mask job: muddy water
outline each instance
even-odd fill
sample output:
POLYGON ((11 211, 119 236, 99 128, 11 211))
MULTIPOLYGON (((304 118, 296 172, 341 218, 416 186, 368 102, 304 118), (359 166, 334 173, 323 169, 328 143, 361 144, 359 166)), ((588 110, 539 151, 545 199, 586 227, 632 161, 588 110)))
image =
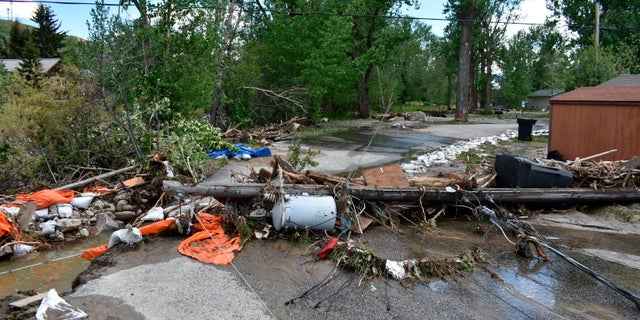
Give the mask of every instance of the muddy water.
POLYGON ((444 145, 451 145, 461 139, 433 135, 416 132, 407 131, 399 129, 368 127, 356 128, 330 135, 309 138, 302 141, 305 145, 341 150, 345 150, 390 153, 403 155, 406 159, 416 152, 427 152, 444 145))
MULTIPOLYGON (((511 319, 520 318, 579 318, 606 319, 639 318, 640 314, 628 299, 571 265, 561 257, 549 252, 550 262, 520 257, 514 253, 514 249, 495 228, 489 228, 482 234, 476 233, 478 222, 455 220, 440 220, 438 228, 429 232, 416 232, 415 228, 403 227, 397 233, 378 227, 362 237, 382 256, 391 259, 404 259, 430 256, 457 255, 474 247, 479 247, 488 254, 489 269, 496 273, 493 277, 480 270, 469 276, 457 281, 436 281, 420 287, 423 291, 456 295, 469 302, 477 312, 487 312, 486 317, 511 319), (387 241, 391 237, 399 240, 393 243, 387 241)), ((610 280, 636 293, 640 292, 640 270, 581 253, 578 248, 569 246, 569 242, 590 246, 597 244, 603 248, 620 249, 619 240, 637 247, 639 235, 617 235, 588 231, 563 232, 555 228, 556 235, 564 235, 561 251, 610 280), (590 242, 584 242, 585 237, 589 238, 590 242)))
POLYGON ((60 293, 70 291, 72 282, 80 272, 84 271, 90 262, 80 258, 79 254, 85 249, 107 244, 110 234, 106 232, 96 237, 64 243, 56 243, 52 249, 40 252, 31 253, 25 256, 4 261, 0 261, 0 297, 22 290, 35 290, 39 292, 46 292, 53 287, 60 293))

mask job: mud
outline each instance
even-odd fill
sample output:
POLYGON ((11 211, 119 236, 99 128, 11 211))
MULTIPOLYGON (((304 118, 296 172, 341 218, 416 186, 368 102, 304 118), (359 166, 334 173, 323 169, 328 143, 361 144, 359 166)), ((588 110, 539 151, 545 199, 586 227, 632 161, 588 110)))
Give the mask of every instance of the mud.
MULTIPOLYGON (((234 318, 271 319, 432 319, 636 319, 640 314, 631 302, 551 253, 549 262, 518 256, 500 231, 490 225, 476 221, 462 209, 451 209, 432 228, 404 220, 396 228, 375 224, 360 235, 351 235, 382 258, 396 260, 427 257, 455 256, 477 247, 487 253, 487 264, 475 265, 475 271, 444 279, 434 278, 422 283, 382 279, 360 282, 354 273, 337 268, 330 260, 316 260, 315 255, 327 235, 322 232, 312 232, 306 237, 291 240, 291 235, 283 234, 264 240, 253 239, 246 244, 231 266, 205 265, 180 255, 176 250, 181 238, 169 237, 154 237, 135 247, 113 251, 93 263, 78 279, 74 293, 64 295, 65 300, 90 314, 91 319, 225 319, 234 318), (122 281, 130 286, 110 287, 122 281), (154 298, 159 304, 153 308, 154 298)), ((626 222, 611 214, 611 206, 577 212, 521 211, 542 232, 552 238, 562 250, 606 277, 636 292, 640 291, 640 270, 634 267, 634 258, 640 255, 637 222, 626 222), (605 251, 618 260, 603 258, 605 251)), ((496 146, 494 152, 515 151, 530 157, 544 157, 547 144, 517 141, 511 144, 496 146)), ((247 162, 230 162, 219 174, 228 178, 230 173, 240 174, 250 166, 269 166, 266 158, 247 162)), ((444 123, 430 131, 452 136, 472 127, 444 123)), ((464 170, 464 166, 454 166, 454 170, 464 170)))

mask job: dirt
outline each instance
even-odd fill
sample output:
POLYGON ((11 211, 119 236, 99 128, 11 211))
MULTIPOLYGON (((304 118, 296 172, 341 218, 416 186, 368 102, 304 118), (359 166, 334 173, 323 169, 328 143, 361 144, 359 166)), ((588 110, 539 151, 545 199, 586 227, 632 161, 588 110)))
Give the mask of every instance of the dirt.
MULTIPOLYGON (((475 271, 445 278, 429 278, 422 282, 402 282, 384 278, 361 282, 354 272, 338 268, 331 260, 318 260, 315 255, 327 238, 327 233, 315 231, 296 237, 289 233, 272 236, 266 240, 251 239, 234 260, 233 268, 222 266, 210 267, 235 273, 242 277, 276 318, 331 319, 343 318, 358 319, 414 319, 437 318, 447 319, 526 318, 562 319, 567 318, 637 318, 638 314, 629 301, 555 257, 551 263, 515 256, 514 248, 495 227, 477 221, 463 208, 451 208, 431 226, 421 225, 419 219, 397 218, 403 223, 393 226, 374 224, 361 235, 349 236, 371 249, 381 258, 395 260, 432 257, 455 256, 478 247, 487 253, 487 263, 475 265, 475 271)), ((531 223, 560 244, 562 248, 595 267, 606 276, 633 290, 640 290, 636 281, 640 275, 632 258, 640 255, 637 244, 640 239, 637 220, 640 210, 634 205, 623 206, 626 215, 612 213, 621 211, 621 206, 579 207, 563 211, 546 210, 532 211, 522 207, 509 209, 529 217, 531 223), (626 267, 623 261, 632 262, 626 267)), ((142 265, 153 265, 179 258, 176 248, 182 239, 175 237, 153 237, 132 248, 120 247, 93 261, 89 269, 78 277, 73 287, 82 286, 88 282, 142 265)), ((68 296, 69 302, 89 313, 92 319, 146 319, 128 303, 103 296, 88 296, 82 299, 68 296)), ((495 154, 511 152, 533 158, 546 156, 546 142, 513 141, 508 144, 487 147, 486 151, 495 154)), ((6 305, 20 295, 11 295, 0 301, 0 320, 33 318, 36 306, 26 310, 13 310, 6 305)), ((264 158, 242 163, 232 162, 219 174, 240 173, 236 176, 241 180, 246 168, 253 165, 268 166, 268 161, 264 158)), ((216 319, 216 292, 202 292, 204 319, 216 319)), ((448 171, 464 172, 466 167, 462 161, 455 161, 447 166, 448 171)), ((166 271, 168 277, 177 276, 179 272, 166 271)))

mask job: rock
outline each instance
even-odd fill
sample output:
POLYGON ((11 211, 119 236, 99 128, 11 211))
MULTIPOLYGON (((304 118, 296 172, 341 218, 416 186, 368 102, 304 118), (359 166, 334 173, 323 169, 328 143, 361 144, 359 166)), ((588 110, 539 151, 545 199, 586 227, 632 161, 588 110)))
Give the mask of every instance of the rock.
POLYGON ((79 232, 80 236, 81 236, 85 238, 89 237, 90 233, 88 229, 84 228, 80 229, 79 232))
POLYGON ((79 219, 59 219, 57 222, 58 229, 64 233, 79 230, 82 225, 82 221, 79 219))
POLYGON ((114 213, 116 219, 119 220, 128 221, 133 219, 138 215, 133 211, 118 211, 114 213))
POLYGON ((96 229, 97 234, 105 230, 109 230, 118 229, 118 223, 114 220, 115 216, 111 213, 107 211, 103 211, 96 214, 96 229))
POLYGON ((119 193, 113 198, 113 202, 116 203, 117 203, 122 200, 125 200, 129 198, 129 195, 125 193, 119 193))
POLYGON ((124 208, 128 206, 128 201, 125 199, 121 200, 116 202, 116 211, 129 211, 131 210, 124 208))
POLYGON ((421 111, 417 111, 413 112, 407 113, 407 119, 410 121, 426 121, 427 119, 427 117, 425 113, 421 111))

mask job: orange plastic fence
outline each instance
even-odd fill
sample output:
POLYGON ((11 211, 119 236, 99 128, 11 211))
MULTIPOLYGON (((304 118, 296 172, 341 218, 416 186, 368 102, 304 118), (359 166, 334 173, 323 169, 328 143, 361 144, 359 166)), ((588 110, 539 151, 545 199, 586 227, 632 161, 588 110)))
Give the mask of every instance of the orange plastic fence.
POLYGON ((5 212, 0 211, 0 237, 10 236, 14 237, 13 236, 17 231, 13 225, 8 221, 4 213, 5 212))
MULTIPOLYGON (((142 235, 150 235, 157 234, 170 228, 175 221, 176 220, 171 219, 167 220, 163 220, 138 228, 140 229, 142 235)), ((104 245, 84 250, 80 257, 86 260, 91 260, 100 256, 104 254, 108 249, 108 245, 104 245)))
MULTIPOLYGON (((230 239, 226 234, 222 226, 222 217, 204 213, 200 213, 197 217, 197 222, 194 226, 194 229, 199 230, 180 244, 178 249, 181 254, 188 256, 206 263, 226 265, 230 264, 235 257, 235 251, 241 250, 241 239, 237 236, 230 239)), ((176 220, 163 220, 139 228, 143 235, 156 234, 171 228, 176 220)), ((81 257, 87 260, 91 260, 104 254, 108 248, 106 245, 84 250, 81 257)))
POLYGON ((201 230, 183 241, 180 245, 178 249, 180 253, 206 263, 226 265, 230 264, 235 257, 235 251, 241 250, 241 240, 238 236, 230 238, 226 235, 222 226, 222 216, 216 216, 204 213, 200 213, 197 217, 198 222, 193 226, 197 230, 201 230))
POLYGON ((43 209, 48 207, 54 204, 64 204, 68 203, 72 201, 75 195, 73 190, 64 190, 48 189, 44 189, 31 194, 18 194, 14 203, 36 202, 37 206, 37 209, 43 209))

